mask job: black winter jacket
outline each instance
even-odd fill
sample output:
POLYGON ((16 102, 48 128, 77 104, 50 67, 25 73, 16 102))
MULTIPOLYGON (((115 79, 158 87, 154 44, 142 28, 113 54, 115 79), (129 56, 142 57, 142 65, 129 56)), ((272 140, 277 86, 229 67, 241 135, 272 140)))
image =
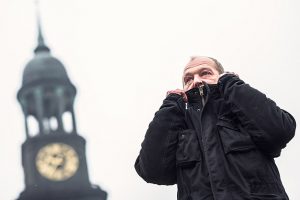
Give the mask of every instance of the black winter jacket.
POLYGON ((189 102, 185 104, 181 96, 174 94, 168 95, 160 109, 156 113, 153 120, 150 124, 145 136, 140 153, 136 161, 135 166, 137 172, 146 182, 164 185, 178 184, 178 200, 287 200, 288 196, 286 194, 273 158, 279 156, 281 151, 292 138, 295 132, 296 122, 290 114, 280 108, 262 93, 246 84, 236 76, 227 74, 220 78, 217 85, 206 85, 204 92, 196 88, 186 92, 189 102))

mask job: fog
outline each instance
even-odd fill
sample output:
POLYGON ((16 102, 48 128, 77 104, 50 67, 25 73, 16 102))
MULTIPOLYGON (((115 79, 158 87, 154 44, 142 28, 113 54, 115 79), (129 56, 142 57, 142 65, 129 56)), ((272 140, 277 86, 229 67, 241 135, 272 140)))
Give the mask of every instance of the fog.
MULTIPOLYGON (((109 200, 157 200, 176 199, 176 186, 159 186, 145 183, 136 173, 133 166, 146 130, 155 112, 161 104, 168 90, 181 88, 181 75, 184 66, 193 55, 205 55, 215 57, 222 63, 226 70, 238 73, 241 79, 263 92, 282 108, 288 111, 299 121, 300 113, 298 102, 300 98, 299 90, 300 42, 300 3, 296 0, 246 0, 242 1, 234 0, 221 1, 207 0, 154 0, 150 1, 130 0, 125 1, 119 0, 104 1, 90 0, 40 0, 40 7, 42 26, 45 39, 54 56, 63 62, 71 80, 77 88, 78 92, 75 105, 78 133, 87 140, 87 157, 90 180, 109 193, 109 200)), ((16 99, 16 94, 21 85, 21 80, 24 67, 33 56, 33 51, 37 43, 37 28, 35 14, 35 4, 33 0, 0 0, 0 66, 1 70, 0 89, 1 93, 0 106, 1 135, 0 156, 1 160, 0 173, 0 200, 16 199, 24 188, 23 171, 21 164, 21 145, 25 139, 24 118, 19 104, 16 99)), ((283 183, 290 199, 300 199, 299 187, 300 183, 299 138, 297 130, 295 137, 282 152, 281 157, 276 159, 283 183)))

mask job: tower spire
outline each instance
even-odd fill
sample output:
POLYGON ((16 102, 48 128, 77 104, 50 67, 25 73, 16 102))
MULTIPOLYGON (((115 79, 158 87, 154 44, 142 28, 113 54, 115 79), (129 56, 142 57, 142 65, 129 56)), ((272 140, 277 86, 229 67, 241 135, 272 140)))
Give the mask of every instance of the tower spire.
POLYGON ((38 33, 38 44, 34 51, 36 54, 40 52, 50 52, 50 50, 45 43, 44 38, 42 33, 41 22, 39 8, 39 2, 40 1, 36 0, 36 13, 38 33))

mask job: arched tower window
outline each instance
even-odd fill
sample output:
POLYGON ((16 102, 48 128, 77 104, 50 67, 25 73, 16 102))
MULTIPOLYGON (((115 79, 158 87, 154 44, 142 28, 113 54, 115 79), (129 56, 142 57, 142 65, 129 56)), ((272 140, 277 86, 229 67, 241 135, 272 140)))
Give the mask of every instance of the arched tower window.
POLYGON ((34 116, 30 115, 28 116, 27 117, 28 130, 30 132, 28 133, 30 137, 32 137, 38 134, 39 132, 39 126, 38 122, 34 116))
POLYGON ((72 117, 72 113, 69 111, 65 112, 64 112, 62 116, 63 124, 64 124, 64 128, 65 132, 70 133, 72 133, 74 129, 73 126, 72 117))

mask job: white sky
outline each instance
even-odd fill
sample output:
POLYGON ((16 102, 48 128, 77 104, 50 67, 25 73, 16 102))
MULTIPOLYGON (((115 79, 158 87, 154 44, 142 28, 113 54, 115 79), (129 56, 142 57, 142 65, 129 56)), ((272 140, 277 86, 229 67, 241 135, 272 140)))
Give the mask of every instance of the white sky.
MULTIPOLYGON (((157 186, 145 183, 135 172, 133 166, 149 122, 160 105, 167 90, 181 88, 181 75, 183 67, 192 55, 207 55, 217 58, 225 67, 227 71, 235 71, 246 82, 267 94, 271 98, 276 101, 279 106, 293 114, 298 122, 300 115, 299 103, 300 31, 300 4, 298 0, 229 0, 225 1, 201 0, 153 0, 149 1, 135 0, 112 0, 108 1, 88 0, 42 0, 40 4, 43 30, 46 41, 53 54, 64 63, 71 79, 78 89, 75 107, 79 133, 87 139, 87 154, 90 178, 91 182, 99 185, 109 193, 109 200, 154 200, 176 199, 176 187, 157 186)), ((2 74, 0 81, 0 112, 1 129, 0 158, 2 159, 0 169, 0 200, 14 200, 24 188, 21 160, 21 145, 25 139, 23 115, 16 99, 16 94, 21 85, 21 77, 25 65, 32 57, 36 42, 36 25, 34 0, 0 0, 0 67, 2 74)), ((300 138, 296 133, 295 137, 282 152, 282 156, 276 160, 283 182, 291 200, 300 199, 300 175, 299 146, 300 138)))

